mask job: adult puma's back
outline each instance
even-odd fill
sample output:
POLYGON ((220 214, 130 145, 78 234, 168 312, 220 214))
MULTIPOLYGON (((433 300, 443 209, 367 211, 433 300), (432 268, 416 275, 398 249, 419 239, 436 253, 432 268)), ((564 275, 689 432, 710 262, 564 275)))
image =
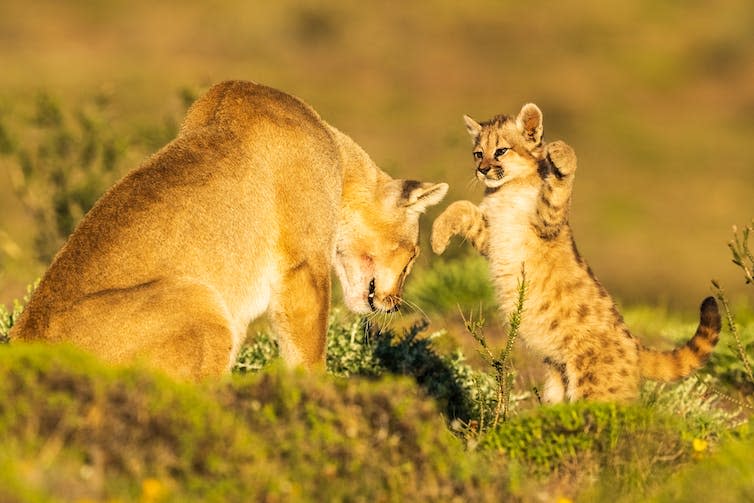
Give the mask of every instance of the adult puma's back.
POLYGON ((402 285, 417 252, 419 213, 443 198, 448 186, 392 179, 378 168, 357 144, 321 119, 311 107, 288 94, 250 82, 224 82, 213 87, 190 108, 178 137, 110 189, 84 218, 51 265, 11 334, 16 339, 70 341, 114 362, 142 359, 175 375, 197 378, 227 371, 251 320, 268 310, 277 331, 284 355, 290 363, 318 364, 322 361, 330 292, 330 271, 334 263, 344 290, 347 305, 356 312, 397 309, 402 285))

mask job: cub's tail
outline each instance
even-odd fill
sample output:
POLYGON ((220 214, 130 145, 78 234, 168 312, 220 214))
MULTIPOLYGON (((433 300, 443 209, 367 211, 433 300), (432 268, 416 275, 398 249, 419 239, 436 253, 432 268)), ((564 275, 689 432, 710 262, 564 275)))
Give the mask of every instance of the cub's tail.
POLYGON ((661 352, 644 347, 640 348, 639 358, 642 377, 659 381, 671 381, 687 376, 693 371, 701 367, 708 359, 718 341, 721 328, 721 318, 717 303, 713 297, 707 297, 702 303, 700 309, 700 321, 695 334, 686 344, 669 351, 661 352))

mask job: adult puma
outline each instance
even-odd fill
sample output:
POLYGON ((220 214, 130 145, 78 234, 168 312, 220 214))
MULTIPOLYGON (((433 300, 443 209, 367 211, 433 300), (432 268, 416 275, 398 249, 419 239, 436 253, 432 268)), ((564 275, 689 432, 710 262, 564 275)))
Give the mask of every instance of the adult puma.
POLYGON ((54 259, 10 336, 17 340, 69 341, 114 363, 142 360, 176 377, 198 379, 228 372, 251 320, 268 311, 287 363, 318 367, 323 361, 333 265, 343 287, 346 306, 357 313, 397 310, 403 284, 418 252, 419 214, 445 197, 448 185, 394 179, 382 171, 353 140, 325 122, 308 104, 286 93, 253 82, 231 81, 217 84, 191 106, 176 138, 111 188, 91 209, 54 259))

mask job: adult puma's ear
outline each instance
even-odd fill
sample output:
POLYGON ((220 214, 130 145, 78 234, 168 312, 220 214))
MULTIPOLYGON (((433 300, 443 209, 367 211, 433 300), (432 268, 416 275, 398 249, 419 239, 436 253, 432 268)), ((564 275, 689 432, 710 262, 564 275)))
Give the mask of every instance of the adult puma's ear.
POLYGON ((463 117, 467 130, 473 141, 477 142, 476 141, 480 134, 482 129, 481 125, 474 120, 470 117, 465 114, 463 117))
POLYGON ((418 213, 422 213, 429 207, 438 204, 445 196, 450 186, 446 183, 421 182, 412 180, 402 180, 401 205, 410 209, 418 213))
POLYGON ((516 120, 517 127, 527 141, 536 145, 541 144, 543 133, 543 115, 540 109, 534 103, 528 103, 523 106, 516 120))

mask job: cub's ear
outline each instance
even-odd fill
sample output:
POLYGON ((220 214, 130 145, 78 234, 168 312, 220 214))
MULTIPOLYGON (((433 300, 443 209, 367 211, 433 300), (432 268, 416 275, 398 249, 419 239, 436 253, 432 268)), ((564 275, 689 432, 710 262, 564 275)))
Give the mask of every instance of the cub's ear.
POLYGON ((438 204, 445 196, 450 186, 446 183, 419 182, 412 180, 402 180, 402 185, 401 196, 399 205, 407 208, 418 213, 422 213, 429 207, 438 204))
POLYGON ((474 120, 470 117, 466 115, 463 116, 467 131, 474 141, 476 141, 480 134, 482 129, 481 125, 474 120))
POLYGON ((516 120, 517 126, 527 141, 536 145, 541 144, 543 133, 543 115, 540 109, 534 103, 528 103, 523 106, 516 120))

